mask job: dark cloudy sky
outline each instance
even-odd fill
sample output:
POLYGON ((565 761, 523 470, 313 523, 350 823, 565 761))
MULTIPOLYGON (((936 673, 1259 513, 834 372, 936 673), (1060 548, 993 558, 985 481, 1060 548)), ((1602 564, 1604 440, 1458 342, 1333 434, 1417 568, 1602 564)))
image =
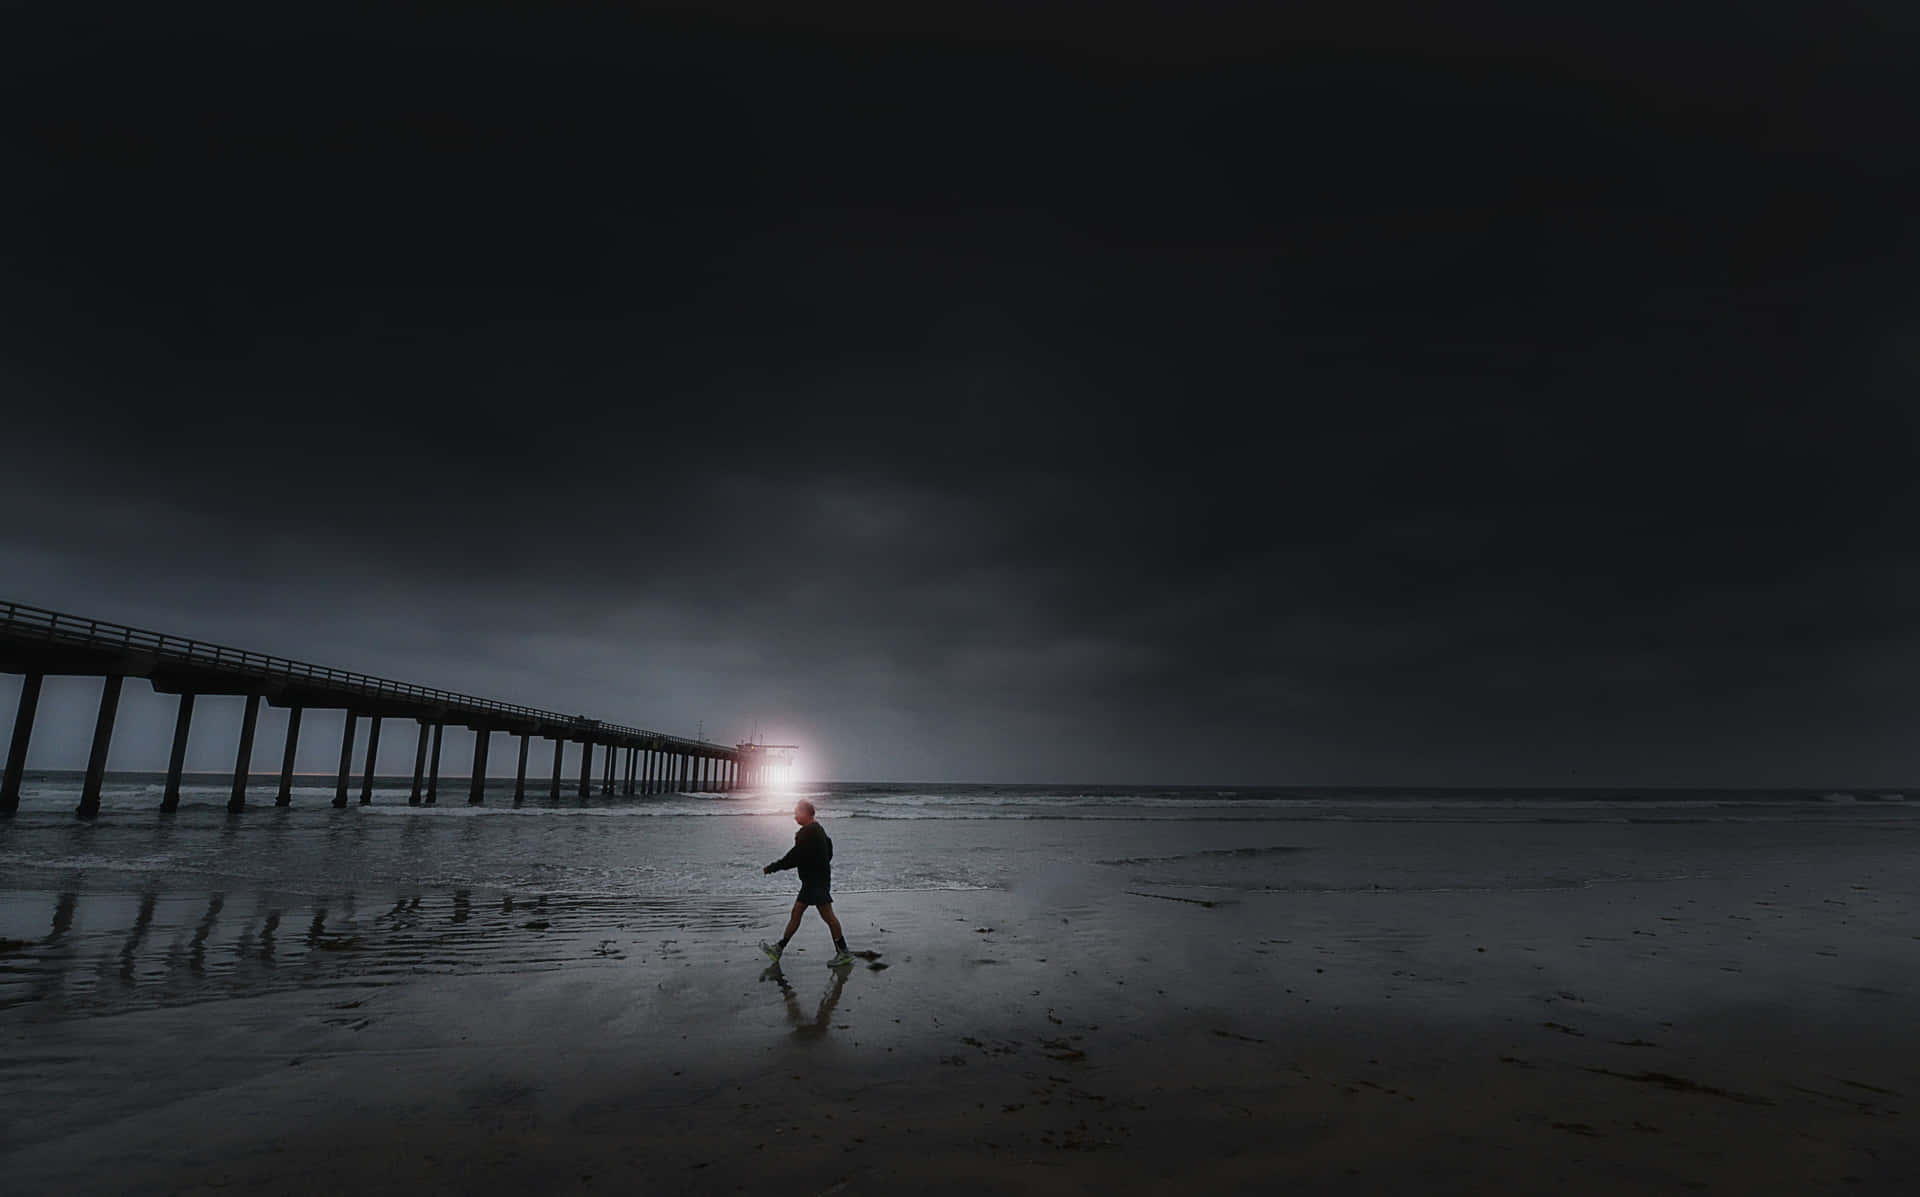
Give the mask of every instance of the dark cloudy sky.
MULTIPOLYGON (((1905 784, 1920 781, 1920 540, 1915 401, 1920 372, 1916 19, 1906 3, 1293 5, 789 4, 103 4, 74 0, 0 15, 0 596, 674 731, 798 738, 812 775, 876 779, 1282 783, 1905 784)), ((79 766, 97 683, 51 683, 34 767, 79 766)), ((171 709, 135 684, 116 765, 160 764, 171 709)), ((230 742, 209 731, 194 760, 218 768, 230 742)))

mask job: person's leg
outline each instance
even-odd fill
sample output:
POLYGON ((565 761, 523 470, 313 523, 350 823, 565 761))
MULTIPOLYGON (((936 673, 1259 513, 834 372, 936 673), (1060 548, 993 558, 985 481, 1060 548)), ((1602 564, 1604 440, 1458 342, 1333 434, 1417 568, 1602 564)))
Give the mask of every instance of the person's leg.
POLYGON ((821 916, 828 926, 837 952, 844 953, 848 951, 840 923, 839 923, 830 903, 823 903, 817 907, 821 916))
POLYGON ((779 946, 784 949, 799 927, 806 907, 804 903, 796 900, 792 908, 790 919, 779 942, 779 946))

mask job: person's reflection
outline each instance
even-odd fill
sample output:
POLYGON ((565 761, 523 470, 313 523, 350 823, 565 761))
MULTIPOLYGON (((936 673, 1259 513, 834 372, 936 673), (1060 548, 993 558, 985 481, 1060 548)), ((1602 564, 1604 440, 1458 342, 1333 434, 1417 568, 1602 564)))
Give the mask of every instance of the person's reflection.
POLYGON ((812 1018, 808 1019, 801 1006, 795 988, 785 977, 780 965, 777 961, 762 972, 761 981, 774 981, 780 988, 795 1036, 807 1039, 822 1037, 830 1029, 832 1018, 850 970, 842 968, 831 969, 832 979, 812 1018))

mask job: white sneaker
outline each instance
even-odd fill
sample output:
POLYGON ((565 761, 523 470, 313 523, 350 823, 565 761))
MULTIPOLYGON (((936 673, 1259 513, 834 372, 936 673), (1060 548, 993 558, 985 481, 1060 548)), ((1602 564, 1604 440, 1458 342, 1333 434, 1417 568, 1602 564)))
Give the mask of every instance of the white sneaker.
POLYGON ((855 960, 854 956, 849 950, 841 949, 828 961, 828 968, 847 966, 853 964, 855 960))
POLYGON ((767 942, 763 940, 759 944, 760 949, 766 954, 772 963, 779 964, 783 949, 781 945, 767 942))

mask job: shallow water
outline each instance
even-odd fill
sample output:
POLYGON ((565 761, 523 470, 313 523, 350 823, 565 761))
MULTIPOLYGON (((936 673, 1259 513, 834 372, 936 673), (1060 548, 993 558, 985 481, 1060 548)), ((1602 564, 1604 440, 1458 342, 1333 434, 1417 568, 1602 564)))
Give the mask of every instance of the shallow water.
MULTIPOLYGON (((778 923, 796 883, 759 872, 791 842, 793 793, 532 799, 516 807, 510 782, 491 783, 486 806, 467 806, 462 783, 437 806, 406 806, 407 779, 386 779, 370 807, 331 808, 332 779, 308 779, 287 809, 271 806, 271 785, 257 786, 252 808, 230 817, 225 777, 190 778, 178 813, 159 814, 160 776, 134 773, 110 778, 98 820, 73 819, 78 777, 53 773, 30 777, 20 812, 0 825, 0 1008, 37 1020, 290 987, 403 978, 437 972, 557 967, 554 940, 613 928, 751 941, 778 923)), ((842 916, 886 910, 887 893, 946 890, 963 912, 968 891, 994 890, 1065 912, 1102 910, 1127 893, 1221 903, 1258 895, 1527 893, 1667 881, 1755 881, 1790 867, 1843 895, 1850 877, 1898 873, 1920 845, 1920 806, 1890 796, 1775 792, 1562 793, 1167 789, 847 784, 808 789, 836 843, 834 886, 842 916)))

